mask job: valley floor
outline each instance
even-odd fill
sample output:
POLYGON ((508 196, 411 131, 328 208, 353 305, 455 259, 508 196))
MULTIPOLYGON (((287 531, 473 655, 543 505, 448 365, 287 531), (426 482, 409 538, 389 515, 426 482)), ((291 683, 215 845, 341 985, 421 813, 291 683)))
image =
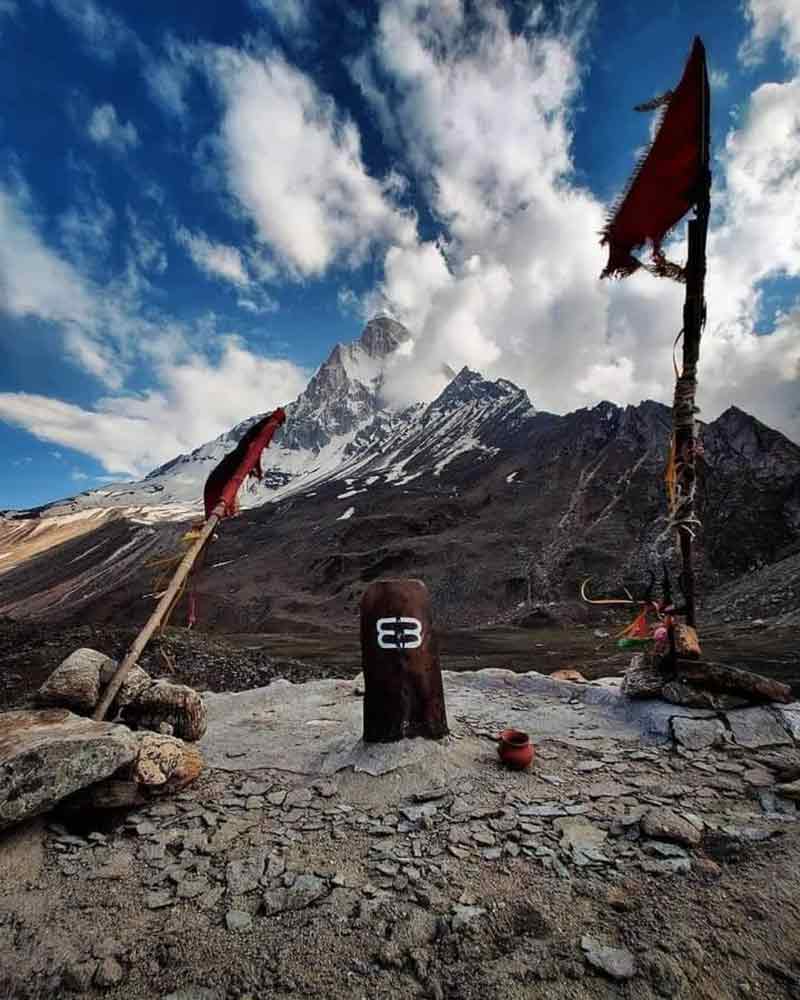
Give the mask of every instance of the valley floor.
MULTIPOLYGON (((154 676, 164 676, 200 690, 235 691, 261 686, 278 676, 297 682, 330 677, 354 677, 361 669, 358 632, 325 632, 319 629, 310 634, 222 634, 171 628, 150 644, 140 664, 154 676)), ((630 653, 617 649, 614 637, 619 626, 572 626, 560 628, 524 629, 500 625, 473 630, 445 631, 439 636, 443 669, 458 671, 496 667, 521 672, 532 670, 546 674, 562 669, 578 669, 588 680, 622 674, 630 661, 630 653)), ((58 664, 75 649, 85 645, 120 659, 136 635, 136 630, 97 625, 65 626, 0 618, 0 710, 16 707, 29 698, 58 664)), ((715 623, 702 632, 705 656, 785 681, 800 697, 800 663, 796 626, 771 622, 762 625, 715 623)))

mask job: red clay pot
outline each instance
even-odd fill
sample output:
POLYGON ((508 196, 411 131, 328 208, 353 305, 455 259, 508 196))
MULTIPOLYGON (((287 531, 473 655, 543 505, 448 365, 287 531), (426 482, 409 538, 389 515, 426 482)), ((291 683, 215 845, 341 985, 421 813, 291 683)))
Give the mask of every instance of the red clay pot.
POLYGON ((509 729, 500 733, 498 739, 498 754, 505 765, 512 769, 522 770, 530 766, 535 754, 535 750, 527 733, 517 730, 509 729))

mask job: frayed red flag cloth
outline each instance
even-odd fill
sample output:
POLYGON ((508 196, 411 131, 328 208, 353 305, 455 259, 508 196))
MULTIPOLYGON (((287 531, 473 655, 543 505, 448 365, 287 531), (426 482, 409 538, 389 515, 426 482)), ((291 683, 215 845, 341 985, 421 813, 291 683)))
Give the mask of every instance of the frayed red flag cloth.
POLYGON ((625 192, 612 211, 608 222, 603 230, 601 244, 609 245, 609 259, 602 276, 627 277, 643 265, 631 252, 649 241, 652 245, 653 271, 666 276, 679 277, 678 269, 664 258, 661 245, 668 232, 700 198, 708 175, 708 119, 709 97, 705 50, 702 41, 696 36, 682 77, 676 90, 659 100, 640 107, 646 110, 665 103, 666 108, 651 148, 638 165, 625 192))
POLYGON ((271 414, 258 421, 245 433, 235 449, 225 456, 208 477, 204 489, 204 503, 206 520, 211 516, 218 504, 224 503, 224 517, 236 513, 237 507, 236 498, 242 483, 250 473, 261 479, 262 473, 260 462, 262 451, 268 446, 275 432, 285 422, 286 416, 285 411, 279 407, 271 414))

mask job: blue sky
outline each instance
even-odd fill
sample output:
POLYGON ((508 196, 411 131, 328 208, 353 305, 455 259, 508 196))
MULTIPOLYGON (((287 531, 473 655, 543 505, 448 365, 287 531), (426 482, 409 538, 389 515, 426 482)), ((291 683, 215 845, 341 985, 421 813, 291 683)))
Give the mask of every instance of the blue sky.
MULTIPOLYGON (((25 507, 144 472, 250 416, 293 398, 336 341, 355 338, 368 315, 385 308, 408 324, 415 338, 413 355, 396 371, 390 393, 397 402, 430 397, 441 388, 440 363, 470 367, 523 384, 537 407, 561 412, 609 398, 621 403, 671 396, 671 344, 679 324, 681 288, 642 274, 621 283, 599 282, 603 259, 596 232, 648 137, 652 118, 630 109, 677 83, 693 34, 702 35, 709 54, 713 93, 714 217, 709 246, 709 324, 704 338, 700 400, 708 420, 733 402, 800 440, 800 8, 794 0, 662 4, 657 14, 627 0, 549 4, 403 0, 380 3, 286 0, 142 4, 112 0, 0 0, 0 507, 25 507)), ((682 254, 680 226, 671 251, 682 254)))

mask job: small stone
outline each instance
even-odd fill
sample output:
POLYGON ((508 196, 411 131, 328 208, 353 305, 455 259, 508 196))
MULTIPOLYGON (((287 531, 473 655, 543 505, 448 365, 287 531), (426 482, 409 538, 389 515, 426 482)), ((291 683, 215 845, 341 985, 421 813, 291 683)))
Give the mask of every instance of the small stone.
POLYGON ((699 844, 701 839, 700 833, 694 825, 670 809, 664 807, 652 809, 643 816, 641 823, 642 832, 647 836, 653 839, 671 841, 691 847, 699 844))
POLYGON ((675 844, 662 841, 652 840, 645 843, 642 848, 646 853, 658 856, 664 858, 688 858, 687 852, 681 847, 675 844))
POLYGON ((124 978, 124 971, 121 965, 113 958, 105 958, 99 965, 94 976, 94 981, 96 985, 102 988, 109 988, 120 984, 124 978))
POLYGON ((94 976, 98 968, 98 962, 94 961, 73 961, 67 963, 63 972, 63 984, 69 990, 80 993, 88 991, 91 985, 94 976))
POLYGON ((248 796, 245 802, 245 810, 254 810, 262 808, 264 804, 263 798, 259 796, 248 796))
POLYGON ((92 956, 98 959, 111 958, 117 958, 123 956, 126 950, 124 946, 118 941, 110 937, 106 937, 92 945, 92 956))
POLYGON ((291 790, 286 797, 283 805, 285 810, 305 808, 309 806, 313 800, 313 793, 310 788, 299 787, 291 790))
POLYGON ((618 980, 631 979, 636 973, 636 966, 633 954, 626 949, 618 949, 604 945, 596 939, 589 935, 584 935, 581 939, 581 946, 590 965, 602 971, 612 978, 618 980))
POLYGON ((722 870, 720 866, 716 862, 709 858, 701 857, 696 857, 693 861, 693 868, 699 873, 712 878, 716 878, 720 877, 722 870))
POLYGON ((579 772, 586 773, 598 770, 604 768, 606 765, 601 761, 582 761, 577 765, 577 769, 579 772))
POLYGON ((172 904, 173 900, 172 894, 168 889, 150 893, 145 897, 145 904, 148 909, 154 910, 163 908, 172 904))
POLYGON ((247 779, 239 788, 237 794, 244 796, 263 796, 270 788, 270 783, 258 782, 247 779))
POLYGON ((275 879, 283 875, 286 869, 286 864, 285 857, 275 853, 271 853, 267 861, 266 875, 268 879, 275 879))
POLYGON ((177 897, 184 899, 193 899, 205 893, 210 887, 209 882, 204 878, 197 878, 195 879, 186 879, 180 882, 177 888, 177 897))
POLYGON ((688 874, 691 869, 691 863, 688 857, 686 858, 670 858, 654 861, 643 861, 640 866, 645 872, 658 875, 675 874, 688 874))
POLYGON ((238 910, 229 910, 225 916, 226 927, 229 931, 236 932, 242 932, 249 931, 252 927, 252 918, 250 914, 244 911, 238 910))
POLYGON ((263 875, 267 856, 266 850, 262 849, 254 854, 249 858, 231 861, 226 867, 226 883, 229 891, 236 896, 255 890, 258 886, 263 875))
POLYGON ((496 841, 494 834, 487 830, 479 830, 472 832, 472 839, 480 845, 490 847, 495 845, 496 841))
POLYGON ((279 789, 271 792, 267 795, 267 801, 274 806, 282 806, 288 794, 285 789, 279 789))
POLYGON ((600 781, 589 785, 586 791, 590 798, 617 798, 631 794, 634 790, 629 787, 613 781, 600 781))
POLYGON ((775 787, 775 791, 782 796, 789 799, 794 800, 800 799, 800 778, 798 780, 786 783, 780 784, 775 787))
POLYGON ((774 777, 766 768, 754 767, 745 771, 742 776, 743 780, 753 787, 761 788, 765 788, 774 784, 774 777))
POLYGON ((477 906, 466 906, 458 904, 454 904, 452 910, 451 927, 454 932, 462 930, 481 917, 487 912, 484 908, 477 906))
POLYGON ((332 781, 323 781, 314 782, 313 787, 320 796, 327 799, 335 796, 338 791, 338 787, 336 783, 332 781))

